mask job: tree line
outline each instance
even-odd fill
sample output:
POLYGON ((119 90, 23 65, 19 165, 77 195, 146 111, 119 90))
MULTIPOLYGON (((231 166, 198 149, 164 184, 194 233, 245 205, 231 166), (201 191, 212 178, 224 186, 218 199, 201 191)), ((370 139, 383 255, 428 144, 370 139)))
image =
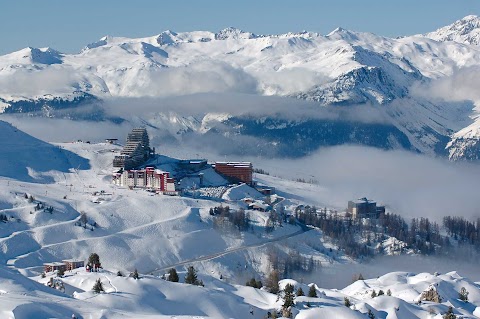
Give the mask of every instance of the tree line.
POLYGON ((393 237, 405 243, 405 247, 399 247, 400 253, 410 250, 423 255, 450 255, 454 254, 471 255, 480 252, 480 218, 475 222, 469 221, 462 217, 447 216, 443 218, 443 226, 447 231, 447 236, 441 234, 439 224, 426 218, 413 218, 408 225, 406 220, 398 214, 388 213, 381 214, 378 219, 356 219, 349 215, 341 216, 334 214, 328 214, 323 210, 318 210, 313 206, 299 206, 295 211, 295 217, 299 222, 319 228, 326 236, 330 237, 339 248, 347 255, 353 258, 370 257, 381 253, 377 245, 389 237, 393 237), (453 248, 452 240, 458 241, 459 245, 466 244, 463 249, 453 248))

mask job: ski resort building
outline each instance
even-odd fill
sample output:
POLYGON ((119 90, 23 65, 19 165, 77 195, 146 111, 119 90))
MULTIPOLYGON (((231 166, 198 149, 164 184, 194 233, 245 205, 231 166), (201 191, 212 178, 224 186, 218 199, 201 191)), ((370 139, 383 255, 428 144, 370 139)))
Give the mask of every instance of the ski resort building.
POLYGON ((63 262, 52 262, 50 263, 44 263, 44 271, 47 272, 51 272, 61 270, 66 271, 67 269, 67 267, 65 263, 63 262))
POLYGON ((133 170, 124 170, 123 172, 114 174, 113 179, 113 183, 118 186, 133 188, 142 188, 151 189, 159 192, 168 193, 175 193, 175 182, 173 178, 171 178, 169 173, 152 167, 146 167, 145 169, 133 170))
POLYGON ((349 201, 348 204, 347 212, 351 214, 353 218, 379 218, 380 214, 385 213, 385 206, 377 206, 377 203, 364 197, 354 201, 349 201))
POLYGON ((66 270, 71 270, 79 268, 84 267, 84 261, 82 260, 70 259, 69 259, 61 261, 65 264, 66 268, 66 270))
POLYGON ((128 169, 132 169, 139 166, 147 160, 151 155, 155 153, 155 150, 150 148, 148 134, 145 128, 135 128, 128 134, 126 142, 119 156, 115 156, 113 163, 113 167, 118 168, 128 169))
POLYGON ((66 260, 61 261, 63 262, 58 262, 44 263, 44 271, 47 272, 51 272, 60 270, 67 271, 75 269, 82 267, 84 267, 84 260, 68 259, 66 260))
POLYGON ((253 167, 251 162, 215 162, 215 171, 236 182, 243 182, 247 184, 252 185, 253 181, 253 167))

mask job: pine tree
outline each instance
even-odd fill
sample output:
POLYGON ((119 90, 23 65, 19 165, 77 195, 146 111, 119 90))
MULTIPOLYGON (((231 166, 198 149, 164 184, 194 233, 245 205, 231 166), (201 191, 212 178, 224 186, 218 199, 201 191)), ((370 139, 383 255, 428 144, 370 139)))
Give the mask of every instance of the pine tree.
POLYGON ((284 302, 282 306, 282 308, 284 312, 284 316, 286 317, 290 317, 291 313, 290 309, 295 306, 295 302, 294 301, 295 297, 294 292, 294 286, 291 284, 287 284, 284 289, 283 292, 283 298, 284 302))
POLYGON ((81 225, 82 223, 85 228, 88 221, 87 214, 85 212, 81 212, 80 215, 79 221, 81 225))
POLYGON ((88 260, 88 264, 92 266, 99 265, 100 265, 100 261, 99 256, 97 253, 93 253, 89 256, 88 260))
POLYGON ((137 269, 135 269, 132 275, 132 278, 138 280, 140 277, 138 272, 137 269))
POLYGON ((312 284, 309 289, 308 296, 309 297, 315 298, 319 297, 317 295, 316 289, 314 284, 312 284))
POLYGON ((443 319, 455 319, 457 318, 453 311, 453 309, 451 305, 448 309, 448 311, 443 315, 443 319))
POLYGON ((187 274, 186 274, 184 282, 188 284, 197 285, 199 284, 195 268, 193 266, 189 266, 187 270, 187 274))
POLYGON ((377 295, 374 289, 371 294, 371 298, 373 298, 377 297, 377 295))
POLYGON ((371 319, 375 319, 375 315, 374 314, 371 310, 372 309, 369 309, 368 314, 368 318, 371 319))
POLYGON ((119 270, 118 272, 117 270, 117 276, 122 277, 123 277, 123 273, 119 270))
POLYGON ((101 278, 98 278, 93 287, 92 290, 96 293, 104 292, 103 284, 102 283, 100 279, 101 278))
POLYGON ((59 268, 57 271, 57 275, 58 277, 62 277, 66 274, 65 273, 63 268, 59 268))
POLYGON ((268 290, 270 293, 277 294, 280 290, 278 283, 280 279, 279 276, 279 274, 277 270, 273 270, 269 275, 266 280, 266 286, 268 290))
POLYGON ((296 296, 303 296, 305 295, 302 288, 300 287, 297 289, 296 296))
POLYGON ((391 296, 392 294, 391 290, 389 288, 387 291, 387 296, 391 296))
POLYGON ((263 286, 261 281, 259 279, 258 282, 255 278, 251 278, 248 282, 247 280, 246 286, 248 286, 259 289, 263 286))
POLYGON ((380 296, 384 295, 384 291, 383 290, 379 290, 378 295, 379 296, 380 296))
POLYGON ((168 275, 168 281, 175 282, 179 282, 179 277, 177 272, 175 268, 171 268, 170 270, 169 268, 168 275))
POLYGON ((468 297, 469 293, 466 289, 465 287, 462 287, 459 293, 459 299, 465 302, 468 302, 468 297))
POLYGON ((349 308, 351 307, 351 302, 348 297, 344 297, 344 305, 349 308))

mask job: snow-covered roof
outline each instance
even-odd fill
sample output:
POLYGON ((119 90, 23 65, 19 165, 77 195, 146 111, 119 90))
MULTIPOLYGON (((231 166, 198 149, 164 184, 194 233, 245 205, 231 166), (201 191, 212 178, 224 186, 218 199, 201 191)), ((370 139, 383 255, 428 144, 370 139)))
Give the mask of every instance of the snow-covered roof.
POLYGON ((248 167, 252 166, 252 163, 250 162, 216 162, 215 164, 227 165, 237 167, 248 167))
POLYGON ((44 263, 44 266, 65 266, 65 263, 63 262, 53 262, 49 263, 44 263))
POLYGON ((65 263, 77 263, 84 262, 83 260, 71 259, 67 259, 62 261, 65 263))
POLYGON ((375 201, 367 199, 368 198, 364 197, 353 201, 356 205, 357 204, 372 203, 370 204, 376 203, 375 201))

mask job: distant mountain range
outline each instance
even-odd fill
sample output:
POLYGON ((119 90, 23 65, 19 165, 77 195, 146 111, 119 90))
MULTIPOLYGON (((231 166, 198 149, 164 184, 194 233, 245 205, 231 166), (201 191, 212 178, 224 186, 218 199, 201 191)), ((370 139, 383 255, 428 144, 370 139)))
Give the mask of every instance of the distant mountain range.
POLYGON ((88 45, 78 54, 65 54, 50 48, 27 48, 0 57, 0 111, 6 113, 40 113, 50 117, 55 110, 67 110, 113 98, 181 96, 198 93, 235 93, 265 96, 275 96, 310 101, 322 108, 333 108, 347 114, 350 106, 366 105, 380 112, 384 120, 380 123, 376 122, 337 119, 305 118, 293 120, 271 115, 262 118, 247 114, 210 114, 207 109, 201 116, 190 117, 184 114, 159 114, 141 119, 153 127, 161 120, 163 129, 169 132, 175 140, 189 134, 208 136, 213 134, 227 139, 233 136, 252 137, 260 141, 259 145, 268 146, 274 154, 287 156, 304 155, 324 145, 360 144, 389 149, 406 149, 426 154, 446 156, 453 160, 480 158, 480 122, 477 109, 469 96, 448 100, 427 92, 433 83, 450 78, 460 71, 480 67, 480 17, 468 16, 459 21, 430 33, 393 39, 369 33, 356 32, 338 28, 327 35, 309 32, 291 33, 279 35, 258 35, 230 27, 216 33, 204 31, 178 33, 166 31, 155 36, 135 39, 108 36, 88 45))

